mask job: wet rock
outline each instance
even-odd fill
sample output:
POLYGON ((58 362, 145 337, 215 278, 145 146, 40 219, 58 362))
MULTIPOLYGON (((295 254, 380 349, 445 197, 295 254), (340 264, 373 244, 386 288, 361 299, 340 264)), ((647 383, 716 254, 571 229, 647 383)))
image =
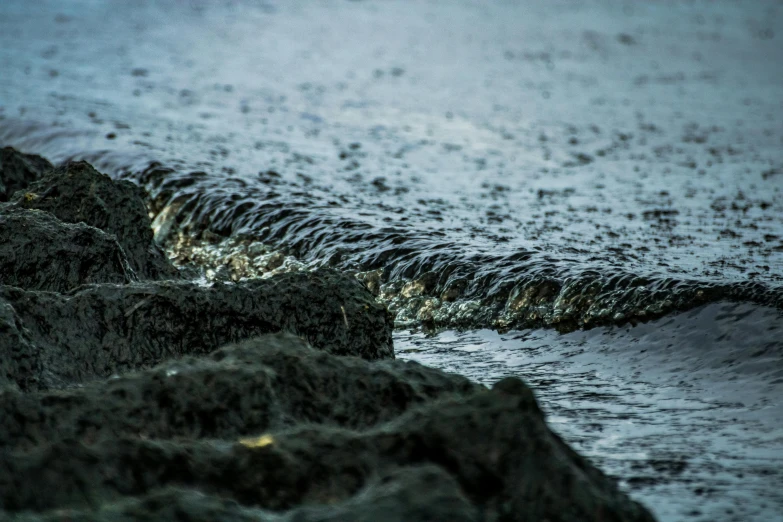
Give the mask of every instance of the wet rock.
MULTIPOLYGON (((137 499, 104 505, 89 511, 70 509, 45 514, 23 513, 12 519, 16 522, 53 521, 115 522, 136 521, 211 522, 218 520, 229 520, 237 522, 364 522, 434 521, 469 522, 482 520, 478 515, 478 510, 467 501, 455 480, 439 467, 429 465, 402 469, 381 475, 354 497, 336 505, 304 507, 279 514, 256 508, 249 508, 236 502, 190 490, 168 488, 137 499)), ((0 521, 10 520, 0 512, 0 521)))
POLYGON ((438 274, 435 272, 427 272, 415 280, 409 282, 402 287, 401 294, 402 296, 407 298, 430 294, 436 286, 438 278, 438 274))
POLYGON ((380 269, 372 271, 362 272, 355 274, 358 279, 363 282, 363 283, 373 295, 377 296, 380 294, 382 283, 382 276, 383 270, 380 269))
POLYGON ((269 246, 249 238, 231 237, 227 238, 219 237, 215 239, 197 239, 178 232, 175 237, 167 240, 167 253, 181 271, 192 270, 210 280, 224 280, 237 281, 248 279, 267 277, 284 272, 307 271, 311 269, 308 265, 269 246))
POLYGON ((114 237, 96 228, 81 223, 71 224, 65 223, 46 212, 25 210, 5 204, 0 204, 0 284, 34 290, 65 291, 86 283, 129 283, 137 279, 129 266, 124 252, 114 237))
MULTIPOLYGON (((133 264, 149 278, 162 276, 169 265, 158 265, 147 216, 133 186, 111 181, 84 163, 71 163, 16 195, 15 206, 0 207, 0 262, 7 263, 0 300, 0 509, 30 520, 209 520, 213 519, 317 521, 404 520, 653 520, 647 512, 618 491, 612 482, 549 431, 531 390, 517 379, 503 379, 491 392, 460 377, 402 361, 366 361, 393 357, 390 314, 356 278, 330 270, 283 274, 269 279, 207 285, 183 281, 133 282, 133 264), (23 259, 25 249, 40 243, 44 261, 23 259), (96 249, 95 259, 81 255, 88 246, 96 249), (72 288, 93 279, 108 281, 72 288)), ((433 277, 422 277, 405 291, 418 296, 434 290, 433 277)))
POLYGON ((352 428, 365 428, 393 419, 411 407, 445 394, 468 394, 482 388, 465 378, 422 366, 417 363, 392 360, 373 362, 351 357, 337 357, 313 348, 293 334, 271 334, 223 348, 205 358, 188 357, 165 363, 153 369, 66 391, 0 394, 0 447, 21 450, 58 439, 73 439, 86 443, 111 438, 142 435, 149 438, 164 439, 201 437, 231 439, 303 423, 313 423, 352 428))
POLYGON ((29 337, 28 333, 24 329, 20 318, 9 304, 0 299, 0 394, 5 390, 32 389, 38 386, 38 379, 42 371, 39 350, 29 337))
POLYGON ((0 150, 0 202, 4 202, 9 200, 15 191, 26 188, 29 184, 43 176, 46 172, 50 171, 53 167, 49 161, 39 155, 25 154, 21 153, 11 147, 5 147, 0 150))
MULTIPOLYGON (((479 390, 465 397, 448 396, 412 409, 389 422, 360 432, 307 424, 287 430, 273 431, 237 441, 154 441, 132 436, 88 444, 63 439, 29 452, 0 452, 0 508, 10 511, 90 508, 132 497, 148 496, 166 487, 192 489, 250 507, 282 512, 311 505, 307 513, 318 513, 315 506, 337 504, 355 521, 362 509, 383 509, 385 520, 437 520, 432 513, 443 515, 467 506, 463 520, 480 511, 483 520, 652 521, 651 514, 619 491, 613 482, 563 443, 547 426, 535 400, 523 384, 504 382, 500 390, 479 390), (389 494, 379 506, 368 507, 363 496, 369 489, 383 487, 383 476, 406 502, 389 494)), ((324 520, 343 520, 335 515, 324 520)))
POLYGON ((149 218, 143 199, 143 193, 140 188, 127 181, 116 181, 98 172, 85 162, 70 162, 53 170, 27 188, 26 192, 16 194, 13 202, 23 208, 44 210, 53 214, 61 220, 70 223, 83 222, 115 236, 125 252, 130 266, 140 278, 149 279, 176 278, 178 272, 154 241, 149 218))
POLYGON ((446 285, 440 296, 441 300, 448 302, 456 301, 463 293, 468 286, 468 281, 463 278, 456 278, 456 279, 449 281, 446 285))
POLYGON ((482 520, 479 514, 480 510, 472 505, 461 490, 458 482, 440 467, 432 465, 410 466, 383 473, 367 487, 360 491, 352 498, 333 507, 307 507, 293 510, 286 514, 285 521, 320 522, 361 522, 370 520, 380 522, 413 521, 426 521, 475 522, 482 520))
MULTIPOLYGON (((155 365, 166 359, 187 354, 206 354, 225 344, 267 333, 287 331, 305 338, 314 346, 338 355, 354 355, 368 359, 393 358, 392 320, 384 306, 377 304, 358 279, 330 270, 320 270, 310 273, 290 273, 267 279, 207 286, 192 282, 174 281, 136 283, 129 285, 88 285, 65 295, 0 286, 0 306, 11 305, 35 348, 33 357, 43 370, 32 381, 26 377, 24 382, 37 381, 36 388, 60 387, 155 365)), ((17 362, 4 360, 16 353, 0 346, 0 366, 13 367, 17 362)), ((11 341, 0 335, 0 345, 11 341)))

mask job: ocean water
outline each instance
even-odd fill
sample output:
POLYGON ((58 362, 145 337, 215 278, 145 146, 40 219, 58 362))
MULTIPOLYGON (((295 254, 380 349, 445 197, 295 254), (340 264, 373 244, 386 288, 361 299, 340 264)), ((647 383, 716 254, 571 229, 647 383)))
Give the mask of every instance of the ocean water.
POLYGON ((0 143, 60 161, 85 158, 109 175, 138 182, 147 190, 157 238, 180 264, 197 264, 210 277, 231 280, 328 265, 357 274, 395 313, 397 354, 490 383, 505 375, 518 375, 534 386, 553 428, 664 520, 774 520, 783 514, 783 411, 783 88, 783 3, 770 1, 732 2, 335 1, 7 0, 0 7, 0 143))

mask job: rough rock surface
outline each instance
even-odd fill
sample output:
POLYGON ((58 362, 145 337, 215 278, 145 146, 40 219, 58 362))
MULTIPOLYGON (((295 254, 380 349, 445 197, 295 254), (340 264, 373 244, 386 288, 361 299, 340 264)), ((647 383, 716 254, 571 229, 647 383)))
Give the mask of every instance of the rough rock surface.
POLYGON ((41 370, 40 350, 30 339, 28 333, 24 330, 21 319, 10 304, 0 299, 0 393, 4 390, 25 389, 32 389, 37 386, 41 370))
POLYGON ((42 176, 53 168, 50 162, 41 156, 21 153, 11 147, 5 147, 0 150, 0 202, 4 202, 9 200, 15 191, 26 188, 29 184, 42 176))
POLYGON ((26 452, 0 452, 0 507, 8 511, 67 509, 81 509, 154 493, 166 487, 193 489, 247 506, 276 511, 292 510, 303 505, 345 504, 355 513, 367 508, 364 488, 387 481, 409 501, 387 503, 386 520, 431 520, 434 512, 448 513, 462 503, 454 482, 471 506, 464 510, 462 520, 652 521, 647 511, 618 491, 612 481, 578 455, 550 431, 530 389, 517 379, 509 378, 499 382, 491 392, 482 388, 467 396, 448 395, 409 410, 392 421, 361 431, 311 424, 232 441, 161 441, 132 436, 86 443, 75 440, 58 440, 26 452), (432 490, 442 492, 433 498, 432 490))
POLYGON ((17 194, 13 201, 22 208, 46 210, 63 221, 73 223, 83 222, 116 236, 125 253, 132 268, 140 278, 158 279, 175 278, 178 272, 154 241, 149 219, 140 188, 127 181, 116 181, 98 172, 86 162, 70 162, 53 170, 37 181, 29 185, 26 192, 17 194))
POLYGON ((63 509, 48 514, 24 513, 11 518, 0 513, 0 521, 31 522, 71 522, 75 520, 87 522, 173 521, 180 522, 209 522, 230 520, 236 522, 373 522, 427 521, 476 522, 485 520, 463 495, 457 482, 438 466, 426 465, 409 467, 380 475, 352 499, 338 504, 299 508, 280 513, 244 506, 234 501, 189 490, 170 488, 136 499, 100 506, 95 510, 63 509))
POLYGON ((164 277, 171 265, 161 264, 136 188, 109 180, 84 163, 72 163, 49 174, 0 208, 0 264, 3 274, 0 289, 0 521, 230 520, 292 522, 383 521, 653 521, 650 513, 619 491, 614 482, 564 444, 548 427, 531 390, 517 378, 503 379, 490 390, 459 376, 394 359, 391 316, 357 278, 327 268, 235 283, 135 280, 134 267, 145 278, 164 277))
POLYGON ((86 442, 141 434, 156 439, 195 438, 202 437, 230 439, 301 423, 313 423, 351 428, 365 428, 394 418, 410 407, 447 393, 467 394, 481 388, 465 378, 425 367, 417 363, 390 360, 371 363, 355 357, 337 357, 313 348, 293 334, 271 334, 218 350, 207 357, 187 357, 162 364, 152 369, 66 391, 60 390, 35 393, 0 393, 0 447, 23 449, 59 439, 71 439, 86 442))
POLYGON ((14 286, 32 290, 66 291, 87 283, 129 283, 137 279, 129 266, 124 252, 114 237, 96 228, 80 223, 71 224, 62 222, 47 212, 25 210, 6 204, 0 204, 0 284, 14 286))
MULTIPOLYGON (((28 291, 14 287, 0 286, 0 301, 11 305, 35 346, 41 370, 39 375, 16 380, 20 386, 39 388, 67 386, 155 365, 166 359, 187 354, 206 354, 228 343, 267 333, 287 331, 301 336, 317 347, 339 355, 355 355, 370 359, 393 358, 392 335, 393 322, 389 314, 355 278, 330 270, 320 270, 312 273, 286 274, 270 279, 206 286, 191 282, 178 281, 146 282, 127 285, 88 285, 67 294, 28 291)), ((0 337, 0 362, 13 352, 3 346, 5 339, 0 337)), ((13 367, 16 363, 4 361, 0 364, 13 367)))

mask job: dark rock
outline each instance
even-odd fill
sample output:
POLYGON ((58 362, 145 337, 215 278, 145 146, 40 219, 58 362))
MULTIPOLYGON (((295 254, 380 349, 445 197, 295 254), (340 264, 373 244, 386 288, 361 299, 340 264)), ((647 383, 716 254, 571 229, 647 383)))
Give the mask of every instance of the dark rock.
POLYGON ((87 283, 129 283, 136 279, 121 248, 114 237, 96 228, 81 223, 73 224, 64 223, 47 212, 26 210, 0 203, 0 284, 14 286, 32 290, 65 291, 87 283))
POLYGON ((0 394, 5 390, 24 389, 36 389, 39 385, 38 381, 42 370, 39 348, 33 343, 28 334, 24 329, 21 320, 11 305, 0 299, 0 394))
MULTIPOLYGON (((99 506, 96 510, 87 511, 72 509, 59 510, 53 514, 23 513, 12 519, 16 522, 69 522, 77 520, 85 522, 143 522, 147 521, 198 522, 230 521, 239 522, 407 522, 424 521, 477 522, 484 519, 478 516, 478 510, 467 501, 455 480, 438 466, 426 465, 406 468, 383 474, 352 498, 336 505, 303 507, 284 513, 272 513, 266 510, 246 507, 236 502, 190 490, 168 488, 137 499, 99 506)), ((0 513, 0 521, 11 520, 0 513)))
POLYGON ((483 520, 524 521, 535 520, 582 521, 653 521, 651 514, 618 490, 615 483, 564 444, 547 426, 532 394, 518 390, 525 385, 505 383, 501 392, 478 389, 467 397, 447 396, 412 409, 390 422, 360 432, 310 424, 236 441, 154 441, 132 436, 88 444, 61 439, 29 452, 0 451, 0 508, 10 511, 88 508, 133 497, 150 495, 166 487, 193 489, 250 507, 281 511, 312 505, 308 513, 316 513, 317 505, 340 504, 346 519, 335 515, 321 520, 360 520, 361 509, 383 510, 384 520, 436 520, 459 507, 467 520, 480 511, 483 520), (388 495, 379 505, 368 507, 363 496, 371 488, 381 488, 384 479, 394 484, 388 487, 401 496, 388 495))
POLYGON ((15 191, 24 189, 32 182, 42 177, 44 173, 50 171, 53 167, 48 161, 40 156, 20 153, 11 147, 5 147, 0 150, 0 202, 4 202, 9 200, 15 191))
MULTIPOLYGON (((393 359, 392 317, 356 278, 330 270, 284 274, 268 279, 207 285, 182 281, 133 281, 135 274, 150 280, 178 274, 154 243, 146 210, 135 185, 113 181, 81 162, 66 164, 15 195, 13 204, 0 208, 0 520, 208 520, 329 522, 448 520, 453 522, 546 520, 571 521, 653 521, 649 513, 618 490, 614 482, 573 451, 548 428, 532 391, 517 378, 502 379, 490 391, 461 377, 393 359)), ((404 290, 414 296, 432 292, 436 281, 423 277, 404 290)))
POLYGON ((26 192, 15 194, 13 201, 23 208, 44 210, 53 214, 62 221, 73 223, 83 222, 116 236, 126 255, 130 266, 140 278, 149 279, 175 278, 179 274, 154 241, 150 220, 143 199, 143 191, 128 181, 116 181, 98 172, 85 162, 70 162, 55 169, 28 187, 26 192))
MULTIPOLYGON (((294 333, 306 339, 314 346, 338 355, 354 355, 368 359, 393 358, 392 335, 393 322, 385 307, 376 303, 368 290, 355 278, 330 270, 321 270, 311 273, 289 273, 266 279, 236 283, 216 283, 211 286, 181 281, 149 282, 126 285, 91 285, 82 287, 68 294, 29 291, 0 285, 0 304, 8 304, 13 308, 34 346, 43 372, 37 376, 38 387, 62 387, 155 365, 166 359, 188 354, 206 354, 223 345, 263 334, 284 331, 294 333)), ((13 367, 18 363, 5 360, 16 351, 3 345, 11 341, 0 335, 0 367, 13 367)))
POLYGON ((422 366, 414 362, 392 361, 371 362, 351 357, 336 357, 314 349, 292 334, 275 334, 261 337, 218 350, 206 358, 188 357, 161 365, 153 369, 67 391, 0 394, 0 447, 22 449, 62 438, 91 442, 108 438, 142 435, 154 439, 193 438, 201 437, 231 439, 301 423, 312 423, 352 428, 365 428, 393 419, 412 406, 448 393, 467 394, 480 388, 467 379, 422 366))

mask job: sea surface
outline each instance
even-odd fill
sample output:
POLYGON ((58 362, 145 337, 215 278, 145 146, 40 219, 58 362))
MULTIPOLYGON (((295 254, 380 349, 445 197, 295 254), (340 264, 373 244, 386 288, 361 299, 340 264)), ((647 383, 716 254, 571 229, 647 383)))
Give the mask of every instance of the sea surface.
POLYGON ((0 145, 42 155, 54 162, 83 158, 114 177, 133 180, 146 189, 157 237, 176 261, 212 279, 239 279, 328 265, 356 274, 396 314, 396 354, 488 383, 515 374, 533 386, 553 428, 663 520, 783 520, 783 5, 783 1, 641 2, 631 1, 309 0, 5 0, 0 3, 0 145))

